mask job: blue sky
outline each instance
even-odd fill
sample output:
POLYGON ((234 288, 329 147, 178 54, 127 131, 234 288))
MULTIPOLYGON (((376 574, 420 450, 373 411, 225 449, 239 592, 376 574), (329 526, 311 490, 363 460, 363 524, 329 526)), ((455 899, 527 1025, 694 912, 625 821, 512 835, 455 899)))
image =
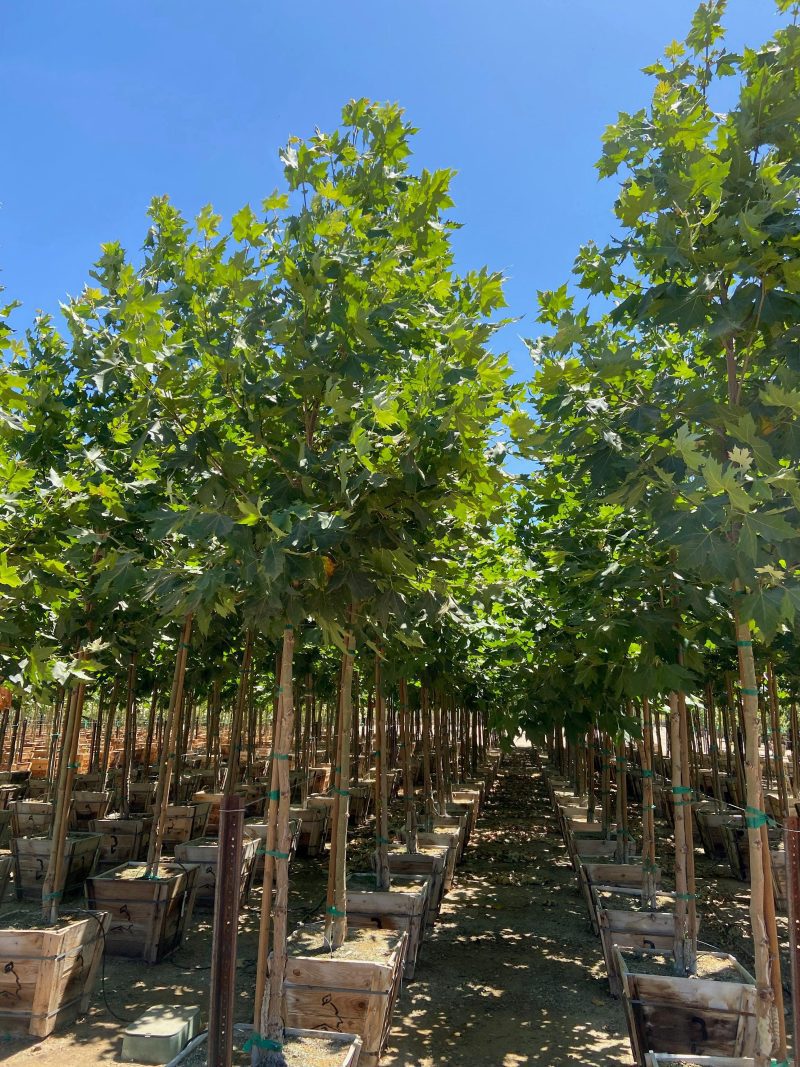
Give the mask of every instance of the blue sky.
MULTIPOLYGON (((140 0, 128 4, 96 0, 0 0, 0 90, 4 164, 0 171, 0 284, 25 307, 18 325, 40 307, 53 312, 65 295, 80 290, 102 241, 117 239, 134 253, 146 232, 145 209, 152 195, 168 194, 187 215, 210 202, 227 217, 246 202, 256 204, 281 181, 277 150, 289 137, 336 125, 342 104, 354 96, 399 101, 420 130, 416 147, 418 166, 455 168, 458 263, 465 269, 484 264, 507 273, 510 313, 524 319, 501 337, 519 374, 528 375, 530 362, 519 335, 532 335, 536 289, 555 287, 565 279, 578 246, 590 236, 602 241, 612 230, 613 181, 599 183, 592 165, 600 153, 600 135, 619 110, 633 110, 647 101, 650 81, 639 72, 674 38, 685 36, 695 0, 325 0, 140 0)), ((733 47, 765 40, 778 22, 772 0, 731 0, 727 20, 733 47)))

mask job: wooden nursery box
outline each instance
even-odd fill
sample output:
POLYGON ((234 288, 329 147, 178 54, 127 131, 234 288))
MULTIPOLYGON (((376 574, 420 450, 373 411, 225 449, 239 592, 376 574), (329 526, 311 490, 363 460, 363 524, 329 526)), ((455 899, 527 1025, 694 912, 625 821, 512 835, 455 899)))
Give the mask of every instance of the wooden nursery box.
POLYGON ((726 841, 722 828, 730 818, 729 813, 717 811, 709 807, 699 806, 694 809, 695 824, 706 856, 711 860, 725 859, 727 855, 726 841))
POLYGON ((348 926, 354 928, 368 927, 386 930, 405 931, 408 936, 404 974, 405 979, 413 979, 418 956, 426 932, 430 885, 427 875, 396 875, 391 878, 390 889, 378 890, 375 885, 375 874, 353 874, 347 881, 347 908, 348 926))
POLYGON ((206 823, 210 812, 210 806, 207 802, 187 805, 169 805, 167 809, 163 840, 162 844, 165 850, 170 851, 177 845, 205 836, 206 823))
POLYGON ((151 814, 157 788, 157 782, 143 782, 131 783, 129 790, 129 810, 131 814, 151 814))
MULTIPOLYGON (((89 915, 75 916, 63 915, 54 926, 31 924, 29 916, 20 916, 19 926, 0 927, 0 957, 5 962, 0 974, 0 1025, 6 1030, 25 1031, 36 1037, 47 1037, 59 1025, 69 1023, 88 1010, 104 946, 104 936, 110 919, 107 914, 96 912, 89 915)), ((5 922, 14 916, 4 916, 5 922)))
POLYGON ((109 912, 110 919, 106 939, 107 953, 141 960, 156 964, 179 946, 185 929, 190 923, 193 909, 198 868, 194 865, 186 865, 164 862, 159 865, 158 876, 150 879, 144 877, 146 866, 142 863, 128 863, 89 878, 85 884, 89 906, 109 912))
POLYGON ((332 957, 322 944, 322 924, 310 924, 295 931, 289 938, 284 987, 284 1016, 288 1025, 299 1028, 357 1034, 364 1043, 358 1067, 377 1067, 389 1033, 393 1009, 400 989, 406 953, 407 935, 399 932, 376 930, 354 930, 350 932, 344 946, 332 957))
POLYGON ((444 896, 444 883, 449 850, 446 846, 428 845, 418 845, 418 851, 412 855, 402 847, 390 848, 388 854, 389 871, 393 875, 413 874, 427 876, 431 882, 429 896, 427 923, 429 929, 433 927, 439 914, 444 896))
POLYGON ((4 851, 0 856, 0 905, 3 903, 9 886, 13 865, 13 857, 10 851, 4 851))
MULTIPOLYGON (((258 821, 245 823, 244 834, 257 840, 257 849, 254 867, 254 881, 263 877, 265 858, 264 852, 266 845, 268 823, 258 821)), ((299 840, 301 824, 300 820, 290 818, 290 863, 296 854, 299 840)))
POLYGON ((69 817, 69 830, 89 831, 92 819, 103 819, 108 809, 111 797, 110 792, 100 791, 80 790, 73 791, 69 817))
POLYGON ((630 910, 599 905, 597 911, 599 929, 611 996, 617 998, 622 995, 622 982, 614 949, 633 949, 644 952, 655 952, 672 956, 675 942, 675 917, 673 911, 630 910))
POLYGON ((52 827, 53 817, 53 803, 45 801, 23 800, 10 803, 11 815, 11 833, 13 837, 34 836, 49 833, 52 827))
MULTIPOLYGON (((174 852, 176 860, 183 864, 193 864, 197 866, 196 893, 195 902, 200 907, 213 907, 215 898, 219 857, 219 840, 215 838, 200 838, 189 842, 176 844, 174 852)), ((252 886, 258 840, 250 837, 244 837, 242 844, 242 866, 240 880, 240 907, 246 903, 252 886)))
POLYGON ((149 843, 153 816, 128 819, 114 816, 92 820, 89 825, 90 830, 101 835, 99 862, 100 867, 105 869, 131 861, 137 861, 143 858, 149 843))
POLYGON ((646 1053, 686 1053, 713 1056, 753 1056, 755 1048, 755 1020, 756 990, 753 978, 730 954, 698 952, 698 972, 713 974, 715 968, 735 972, 734 981, 716 980, 712 977, 679 977, 666 973, 636 973, 635 968, 641 968, 643 959, 649 962, 653 957, 640 957, 615 947, 616 965, 622 981, 623 1001, 633 1054, 638 1064, 644 1064, 646 1053))
MULTIPOLYGON (((45 879, 53 841, 48 837, 20 837, 12 839, 12 851, 14 858, 14 877, 16 893, 19 900, 41 901, 43 884, 45 879)), ((97 833, 68 833, 65 844, 62 885, 54 886, 53 891, 65 896, 73 892, 82 891, 85 880, 93 873, 98 859, 101 838, 97 833)))
POLYGON ((443 894, 446 895, 452 890, 458 853, 459 841, 459 835, 454 832, 420 832, 417 836, 418 847, 443 846, 449 849, 443 878, 443 894))
POLYGON ((691 1055, 651 1054, 645 1057, 645 1067, 755 1067, 755 1060, 749 1057, 728 1057, 691 1055))
MULTIPOLYGON (((284 1031, 284 1048, 291 1062, 305 1062, 305 1056, 301 1054, 297 1060, 298 1052, 294 1043, 302 1047, 303 1039, 307 1038, 313 1041, 316 1049, 321 1038, 330 1044, 340 1053, 335 1067, 354 1067, 363 1062, 359 1059, 362 1046, 361 1039, 357 1035, 329 1031, 323 1032, 286 1027, 284 1031)), ((208 1037, 207 1031, 191 1041, 181 1053, 168 1063, 165 1067, 174 1067, 197 1062, 197 1053, 207 1045, 208 1037)), ((253 1030, 250 1024, 236 1023, 234 1027, 234 1047, 245 1045, 253 1030)))
POLYGON ((328 814, 327 808, 310 806, 311 807, 291 807, 290 812, 290 818, 300 821, 300 830, 298 842, 298 855, 314 858, 319 856, 324 850, 327 832, 328 814))

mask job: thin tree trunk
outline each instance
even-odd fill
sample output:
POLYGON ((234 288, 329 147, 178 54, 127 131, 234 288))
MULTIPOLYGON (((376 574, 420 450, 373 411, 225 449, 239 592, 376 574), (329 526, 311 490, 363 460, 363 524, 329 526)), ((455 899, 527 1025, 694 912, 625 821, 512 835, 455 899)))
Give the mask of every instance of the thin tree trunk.
POLYGON ((390 874, 388 860, 388 793, 386 708, 383 690, 382 669, 380 653, 375 656, 375 742, 374 746, 375 764, 375 794, 376 848, 376 889, 387 891, 390 887, 390 874))
POLYGON ((156 876, 160 861, 169 800, 170 782, 176 759, 175 747, 178 740, 179 708, 182 704, 187 659, 192 629, 192 615, 188 614, 185 618, 177 650, 172 686, 164 731, 164 741, 158 783, 154 807, 154 821, 148 850, 147 867, 146 873, 148 877, 156 876))
POLYGON ((334 786, 335 796, 333 833, 336 841, 335 857, 331 859, 328 884, 328 902, 326 916, 326 939, 334 952, 345 942, 347 931, 346 904, 346 846, 349 800, 350 739, 352 715, 352 689, 354 648, 353 633, 349 628, 345 635, 345 648, 342 660, 340 693, 338 738, 340 742, 338 765, 340 769, 334 786))
POLYGON ((408 689, 405 679, 401 679, 399 686, 403 760, 403 782, 406 834, 406 845, 408 854, 417 854, 417 819, 414 794, 414 788, 411 751, 410 711, 408 703, 408 689))

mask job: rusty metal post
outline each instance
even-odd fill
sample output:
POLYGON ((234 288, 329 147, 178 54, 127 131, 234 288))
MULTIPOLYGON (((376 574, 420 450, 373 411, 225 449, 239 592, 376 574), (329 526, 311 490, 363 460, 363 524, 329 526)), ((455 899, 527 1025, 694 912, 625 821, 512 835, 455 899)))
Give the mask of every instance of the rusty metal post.
POLYGON ((800 816, 788 816, 785 821, 785 848, 787 871, 788 924, 791 968, 793 1017, 795 1035, 800 1035, 800 816))
POLYGON ((222 798, 220 812, 218 857, 211 964, 210 1002, 208 1036, 208 1067, 231 1067, 234 1035, 236 963, 244 817, 244 804, 241 796, 230 795, 222 798))

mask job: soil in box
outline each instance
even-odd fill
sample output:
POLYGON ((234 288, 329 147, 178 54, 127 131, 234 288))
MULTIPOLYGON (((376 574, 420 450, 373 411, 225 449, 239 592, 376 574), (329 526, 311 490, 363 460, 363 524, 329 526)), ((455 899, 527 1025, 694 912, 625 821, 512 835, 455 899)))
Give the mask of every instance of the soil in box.
MULTIPOLYGON (((14 858, 14 878, 18 900, 41 901, 42 889, 46 874, 53 841, 47 837, 19 837, 12 840, 12 850, 14 858)), ((52 891, 65 895, 82 890, 85 880, 93 873, 98 859, 101 837, 97 834, 71 833, 66 837, 63 870, 63 883, 52 891)))
POLYGON ((146 865, 142 863, 128 863, 88 879, 86 886, 89 905, 110 913, 110 923, 106 938, 107 954, 142 959, 150 964, 158 962, 179 946, 185 928, 190 924, 194 901, 195 886, 198 870, 197 866, 165 862, 159 865, 157 877, 146 878, 146 865))
MULTIPOLYGON (((354 1035, 325 1033, 286 1028, 283 1051, 286 1067, 353 1067, 360 1062, 361 1040, 354 1035)), ((207 1034, 193 1042, 168 1067, 207 1067, 207 1034)), ((251 1032, 247 1027, 237 1024, 232 1063, 234 1067, 251 1067, 251 1053, 242 1051, 241 1046, 245 1043, 251 1032)))
POLYGON ((425 933, 430 886, 429 879, 424 875, 402 875, 394 876, 388 889, 380 890, 375 887, 375 875, 351 875, 347 885, 347 904, 348 924, 354 927, 377 927, 384 930, 399 930, 408 932, 408 940, 404 977, 410 981, 414 976, 417 959, 425 933))
POLYGON ((407 937, 406 933, 369 929, 351 929, 344 944, 332 955, 324 943, 322 924, 312 924, 298 929, 290 938, 284 990, 284 1015, 288 1023, 299 1028, 354 1033, 361 1037, 363 1045, 359 1067, 376 1067, 388 1036, 394 1004, 399 991, 405 959, 407 937))
POLYGON ((0 1024, 4 1030, 26 1031, 37 1037, 47 1037, 59 1024, 68 1024, 88 1009, 103 950, 105 930, 108 924, 108 916, 99 912, 78 917, 62 916, 54 926, 32 923, 29 915, 20 916, 19 925, 13 925, 13 916, 3 916, 6 924, 0 931, 0 1024))
POLYGON ((669 957, 639 954, 614 949, 623 988, 623 1000, 634 1057, 641 1064, 647 1052, 669 1052, 676 1054, 750 1056, 754 1054, 756 989, 752 977, 729 954, 705 952, 698 953, 697 977, 675 977, 673 961, 669 957))

